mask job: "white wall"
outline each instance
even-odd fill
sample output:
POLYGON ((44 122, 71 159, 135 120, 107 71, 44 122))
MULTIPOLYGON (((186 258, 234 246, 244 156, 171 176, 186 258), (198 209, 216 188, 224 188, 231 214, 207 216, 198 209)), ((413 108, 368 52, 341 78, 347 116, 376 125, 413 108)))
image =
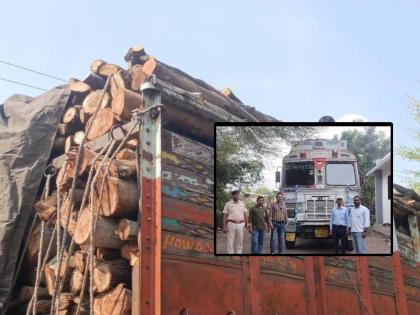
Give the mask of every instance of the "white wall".
POLYGON ((383 217, 383 223, 391 223, 391 200, 388 200, 388 177, 390 174, 390 168, 388 164, 387 166, 382 169, 382 187, 383 217))

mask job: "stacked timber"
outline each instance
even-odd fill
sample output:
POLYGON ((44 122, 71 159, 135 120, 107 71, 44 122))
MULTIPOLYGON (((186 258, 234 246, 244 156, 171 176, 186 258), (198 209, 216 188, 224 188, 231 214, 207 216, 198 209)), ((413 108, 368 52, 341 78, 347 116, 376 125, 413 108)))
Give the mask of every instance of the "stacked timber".
POLYGON ((124 137, 133 125, 132 118, 133 111, 143 109, 144 102, 139 86, 153 76, 162 95, 162 203, 162 250, 164 254, 193 256, 213 254, 213 121, 275 121, 273 119, 244 104, 229 90, 218 91, 201 80, 196 79, 177 69, 169 66, 148 55, 141 46, 130 49, 124 57, 128 65, 128 69, 97 59, 91 65, 89 74, 82 80, 70 79, 71 99, 58 127, 52 155, 62 154, 52 162, 58 169, 50 195, 35 203, 38 222, 29 239, 29 244, 25 259, 25 276, 14 305, 21 305, 13 310, 15 315, 33 305, 33 294, 37 291, 35 305, 38 314, 49 313, 53 305, 57 314, 89 314, 91 304, 95 314, 137 314, 137 302, 132 303, 132 295, 139 296, 138 276, 140 263, 138 214, 139 188, 137 181, 138 157, 138 132, 128 135, 126 142, 117 153, 114 148, 106 157, 106 150, 101 151, 109 142, 110 136, 121 133, 124 137), (43 243, 40 245, 41 221, 43 221, 43 243), (41 266, 36 266, 41 251, 41 266), (88 300, 91 292, 95 300, 88 300), (61 244, 57 245, 57 234, 61 244), (58 302, 51 301, 54 296, 58 302))

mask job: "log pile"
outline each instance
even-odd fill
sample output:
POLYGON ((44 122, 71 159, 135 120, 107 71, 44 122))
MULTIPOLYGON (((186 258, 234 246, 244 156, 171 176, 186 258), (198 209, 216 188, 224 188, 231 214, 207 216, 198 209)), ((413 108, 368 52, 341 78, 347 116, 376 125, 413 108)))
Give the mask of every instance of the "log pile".
POLYGON ((117 154, 112 162, 99 152, 108 140, 113 126, 120 125, 126 132, 129 128, 133 110, 143 110, 144 102, 139 88, 151 75, 155 75, 158 88, 162 91, 163 115, 162 149, 163 213, 163 231, 188 235, 188 239, 201 238, 207 242, 213 238, 211 214, 213 210, 213 149, 207 145, 213 143, 213 121, 273 121, 274 119, 242 104, 232 92, 220 91, 198 80, 147 55, 142 47, 130 48, 125 57, 128 69, 98 59, 92 63, 89 74, 82 80, 70 79, 71 100, 58 127, 53 152, 63 154, 54 160, 55 166, 59 168, 50 196, 34 204, 38 219, 45 222, 44 243, 40 246, 40 224, 33 230, 25 259, 25 280, 16 299, 24 312, 30 303, 35 287, 37 256, 41 247, 44 255, 49 241, 53 239, 49 256, 45 258, 46 263, 38 278, 40 284, 35 305, 38 314, 50 313, 58 269, 62 287, 57 296, 60 314, 85 314, 89 314, 89 251, 92 244, 94 308, 94 314, 132 314, 132 288, 138 296, 138 282, 131 284, 132 272, 138 272, 139 254, 138 242, 139 227, 137 222, 138 216, 139 190, 137 183, 137 153, 138 142, 134 134, 117 154), (68 233, 65 251, 60 254, 55 241, 56 227, 60 227, 60 241, 68 233), (80 158, 80 166, 74 179, 79 146, 85 142, 80 158), (97 181, 88 187, 89 172, 97 181), (68 252, 69 244, 71 239, 76 243, 72 251, 68 252), (199 216, 192 215, 197 208, 201 211, 199 216), (92 222, 96 228, 91 239, 92 222), (61 208, 57 207, 57 199, 61 200, 61 208), (70 192, 74 180, 76 189, 70 192), (60 268, 59 255, 63 256, 60 268))

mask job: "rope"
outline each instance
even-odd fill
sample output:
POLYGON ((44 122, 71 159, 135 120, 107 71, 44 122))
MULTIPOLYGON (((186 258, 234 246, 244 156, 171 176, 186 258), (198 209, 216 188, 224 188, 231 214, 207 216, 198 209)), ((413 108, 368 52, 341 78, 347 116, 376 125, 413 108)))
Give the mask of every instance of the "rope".
MULTIPOLYGON (((38 286, 39 288, 41 269, 40 270, 41 265, 42 249, 44 238, 44 230, 45 224, 43 220, 41 220, 41 232, 39 245, 39 249, 37 263, 37 267, 35 285, 34 291, 33 296, 34 294, 34 300, 32 314, 36 315, 36 304, 38 296, 38 286)), ((28 310, 29 312, 29 307, 28 310)))
MULTIPOLYGON (((75 188, 81 161, 81 157, 86 139, 85 136, 80 143, 76 157, 76 161, 74 171, 72 184, 69 195, 70 208, 66 218, 66 222, 65 227, 63 233, 63 238, 61 244, 58 259, 57 275, 61 273, 61 267, 64 249, 67 238, 68 233, 67 232, 70 221, 70 217, 73 210, 74 205, 73 193, 75 188)), ((54 287, 54 292, 52 300, 53 302, 51 306, 51 312, 53 315, 56 308, 58 312, 58 301, 57 296, 62 287, 60 284, 60 277, 56 277, 54 287)), ((94 120, 100 108, 100 105, 109 87, 111 76, 108 76, 107 80, 105 84, 103 92, 94 112, 92 120, 94 120)), ((86 135, 88 135, 92 125, 89 125, 86 131, 86 135)), ((66 262, 64 268, 66 271, 67 265, 68 258, 66 262)), ((64 280, 65 272, 63 278, 64 280)))

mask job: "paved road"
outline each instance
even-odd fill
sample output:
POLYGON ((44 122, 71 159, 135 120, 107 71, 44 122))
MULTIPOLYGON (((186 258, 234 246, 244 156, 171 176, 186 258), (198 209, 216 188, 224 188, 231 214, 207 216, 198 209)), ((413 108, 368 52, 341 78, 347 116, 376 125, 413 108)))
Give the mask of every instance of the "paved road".
MULTIPOLYGON (((329 239, 298 239, 294 249, 286 249, 286 254, 291 254, 295 255, 304 254, 334 254, 334 247, 333 240, 329 239)), ((373 232, 368 235, 367 240, 367 252, 373 254, 390 254, 390 239, 373 232)), ((217 234, 216 245, 217 253, 220 254, 227 253, 226 242, 227 244, 227 239, 226 234, 218 230, 217 234)), ((245 232, 244 235, 243 254, 250 254, 250 244, 251 240, 250 233, 245 232)), ((268 232, 265 237, 263 254, 270 254, 270 235, 268 232)), ((347 252, 347 254, 355 254, 351 252, 347 252)))

